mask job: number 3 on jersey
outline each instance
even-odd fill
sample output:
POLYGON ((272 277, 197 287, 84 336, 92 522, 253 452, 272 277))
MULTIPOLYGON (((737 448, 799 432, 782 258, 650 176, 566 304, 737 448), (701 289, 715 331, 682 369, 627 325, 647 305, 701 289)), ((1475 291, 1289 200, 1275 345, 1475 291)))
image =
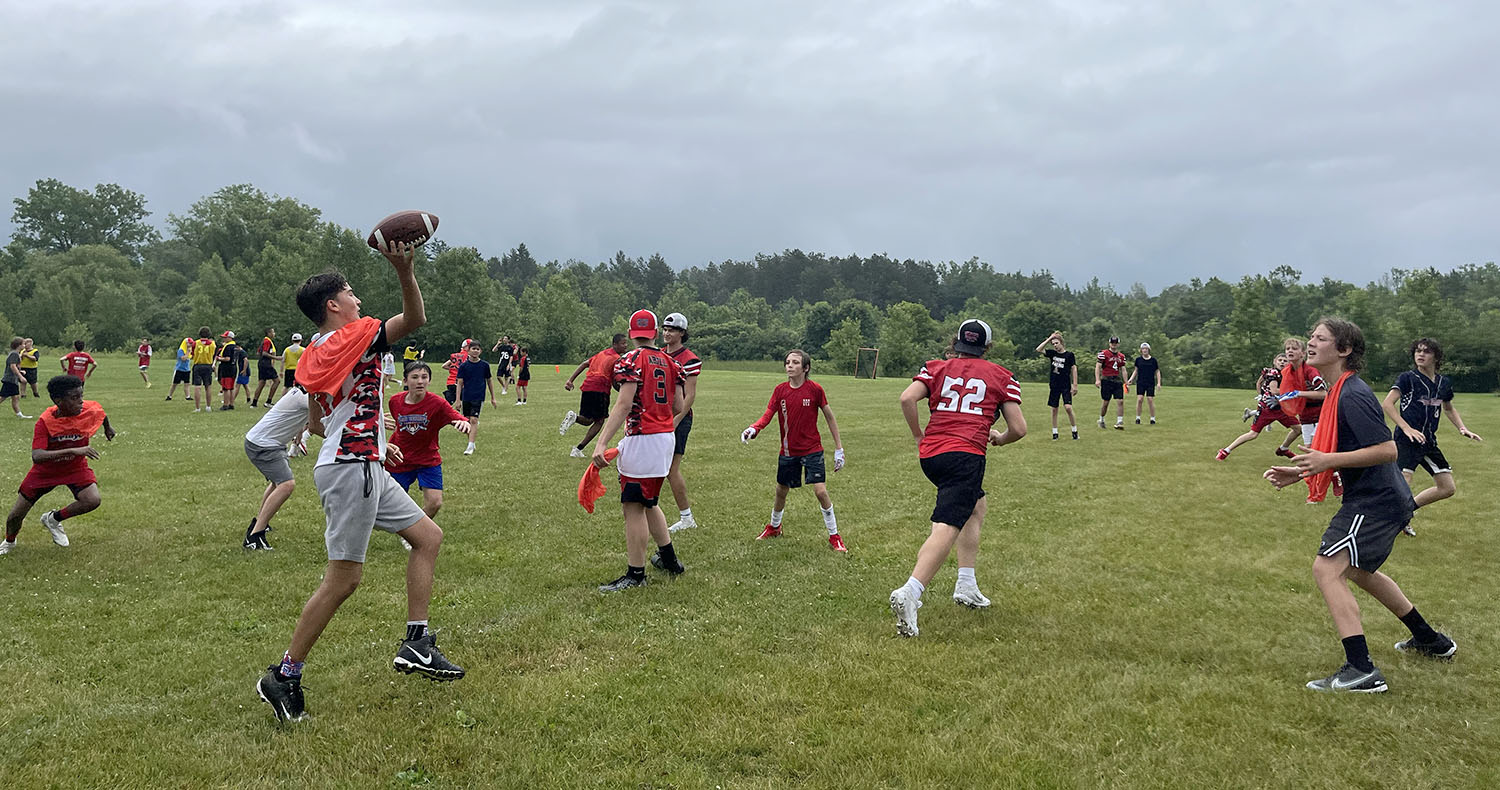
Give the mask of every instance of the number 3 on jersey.
POLYGON ((667 373, 663 368, 657 367, 652 372, 653 382, 655 391, 653 394, 654 401, 659 404, 664 404, 668 403, 667 390, 667 373))
POLYGON ((945 376, 941 390, 942 400, 936 407, 937 411, 957 412, 983 416, 982 408, 977 405, 984 400, 986 389, 986 382, 980 378, 966 379, 945 376))

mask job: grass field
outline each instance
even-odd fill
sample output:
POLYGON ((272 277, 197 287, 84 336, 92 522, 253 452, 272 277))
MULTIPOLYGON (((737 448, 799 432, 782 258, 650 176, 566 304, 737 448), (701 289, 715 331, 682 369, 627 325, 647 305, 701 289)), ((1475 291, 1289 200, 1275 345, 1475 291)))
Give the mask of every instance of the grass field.
MULTIPOLYGON (((0 706, 0 776, 12 787, 955 787, 1493 787, 1500 783, 1493 592, 1495 457, 1500 399, 1460 394, 1457 405, 1489 445, 1461 441, 1447 424, 1439 436, 1458 473, 1459 495, 1418 514, 1419 538, 1401 538, 1386 569, 1461 651, 1443 665, 1395 654, 1403 626, 1360 593, 1372 654, 1392 685, 1385 696, 1318 696, 1301 685, 1336 669, 1343 658, 1309 568, 1333 503, 1313 507, 1260 481, 1274 444, 1265 436, 1219 464, 1212 453, 1240 432, 1248 392, 1164 388, 1159 426, 1100 431, 1086 415, 1080 441, 1049 441, 1044 385, 1024 385, 1030 436, 989 455, 990 506, 977 578, 995 606, 979 613, 952 605, 951 562, 927 592, 919 639, 899 639, 885 601, 909 573, 933 503, 895 400, 905 381, 823 377, 848 450, 849 466, 829 481, 849 556, 830 553, 811 492, 793 491, 781 540, 754 541, 769 512, 776 442, 768 436, 742 448, 738 432, 761 413, 777 374, 704 370, 686 470, 700 528, 677 537, 687 575, 607 598, 594 590, 623 569, 624 541, 616 504, 586 516, 573 499, 582 466, 555 431, 563 411, 577 404, 550 365, 536 365, 529 406, 485 408, 477 456, 464 458, 459 434, 445 434, 447 505, 437 519, 446 532, 431 615, 444 651, 470 673, 456 684, 436 684, 390 670, 404 625, 403 552, 393 537, 375 534, 364 583, 325 633, 307 663, 308 723, 280 728, 252 684, 285 647, 298 612, 324 568, 322 522, 307 457, 293 460, 300 487, 275 522, 274 553, 244 554, 238 542, 264 485, 240 447, 257 410, 195 414, 179 399, 164 403, 166 369, 146 391, 125 355, 107 355, 85 395, 104 404, 120 434, 95 463, 104 499, 99 511, 68 522, 71 548, 54 547, 35 516, 67 500, 55 491, 32 514, 13 553, 0 559, 5 670, 0 706)), ((4 418, 0 476, 15 486, 28 468, 32 422, 4 418)), ((1081 410, 1098 409, 1092 387, 1082 388, 1081 410)))

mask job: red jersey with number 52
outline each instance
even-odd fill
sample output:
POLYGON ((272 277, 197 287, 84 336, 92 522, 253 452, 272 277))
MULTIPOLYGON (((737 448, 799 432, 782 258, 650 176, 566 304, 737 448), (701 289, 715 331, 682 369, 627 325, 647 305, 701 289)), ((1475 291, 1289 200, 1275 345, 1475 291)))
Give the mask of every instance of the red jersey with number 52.
POLYGON ((621 356, 614 368, 614 382, 619 385, 634 383, 638 385, 626 424, 626 436, 674 432, 674 402, 678 385, 686 376, 682 366, 667 353, 656 348, 643 347, 632 350, 621 356))
POLYGON ((929 360, 912 379, 926 385, 929 392, 930 419, 918 447, 919 457, 924 459, 948 452, 986 453, 989 431, 1000 416, 1001 403, 1021 403, 1019 386, 1006 368, 978 357, 929 360))

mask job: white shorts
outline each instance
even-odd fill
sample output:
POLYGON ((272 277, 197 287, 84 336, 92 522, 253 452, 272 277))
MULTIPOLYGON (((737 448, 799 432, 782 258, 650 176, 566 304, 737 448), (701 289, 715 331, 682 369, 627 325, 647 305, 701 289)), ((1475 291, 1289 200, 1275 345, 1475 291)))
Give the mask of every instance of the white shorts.
POLYGON ((636 435, 623 437, 616 447, 621 451, 616 461, 617 472, 621 475, 636 478, 657 478, 667 476, 670 470, 675 444, 675 436, 673 432, 636 435))
POLYGON ((1314 435, 1317 427, 1317 423, 1302 423, 1300 426, 1303 443, 1310 447, 1312 444, 1314 435))

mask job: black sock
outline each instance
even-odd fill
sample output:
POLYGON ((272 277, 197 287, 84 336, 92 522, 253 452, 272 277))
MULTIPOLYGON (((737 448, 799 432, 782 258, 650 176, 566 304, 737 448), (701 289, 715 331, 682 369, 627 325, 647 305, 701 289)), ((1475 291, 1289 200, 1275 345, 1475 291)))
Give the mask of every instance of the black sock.
POLYGON ((643 579, 645 576, 644 566, 628 566, 626 576, 633 579, 643 579))
POLYGON ((1434 641, 1438 636, 1437 632, 1429 625, 1414 606, 1411 611, 1399 618, 1409 629, 1413 635, 1418 641, 1425 642, 1434 641))
POLYGON ((427 625, 418 623, 416 624, 407 624, 406 631, 405 641, 414 641, 420 639, 426 635, 427 631, 427 625))
POLYGON ((673 567, 678 564, 673 544, 669 543, 659 547, 659 552, 663 565, 667 567, 673 567))
POLYGON ((579 451, 583 451, 585 443, 582 442, 575 446, 579 451))
POLYGON ((1374 666, 1369 657, 1366 639, 1363 633, 1341 639, 1346 655, 1346 661, 1357 669, 1364 672, 1372 671, 1374 666))

